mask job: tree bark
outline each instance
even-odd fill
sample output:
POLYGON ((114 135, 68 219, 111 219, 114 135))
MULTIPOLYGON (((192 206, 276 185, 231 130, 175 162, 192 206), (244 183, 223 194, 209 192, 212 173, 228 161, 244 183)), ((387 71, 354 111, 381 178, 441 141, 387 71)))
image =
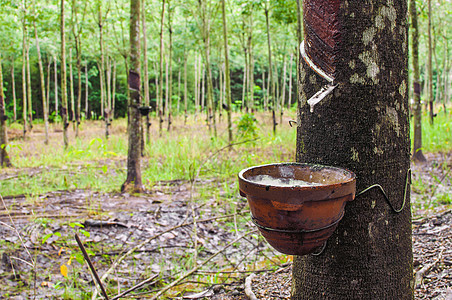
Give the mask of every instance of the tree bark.
POLYGON ((248 52, 246 47, 244 47, 244 55, 243 53, 244 59, 243 79, 242 84, 242 98, 241 109, 242 111, 244 107, 245 108, 245 112, 248 112, 247 97, 247 90, 246 85, 247 87, 248 68, 248 52))
POLYGON ((84 11, 82 17, 82 22, 79 21, 79 17, 78 10, 79 10, 78 1, 73 0, 72 5, 72 16, 74 23, 72 27, 72 31, 74 39, 75 48, 76 54, 76 59, 77 77, 78 75, 77 84, 77 93, 76 108, 73 113, 75 114, 76 127, 76 131, 75 136, 79 138, 79 129, 81 121, 81 110, 82 80, 81 76, 82 70, 82 57, 81 36, 83 27, 81 26, 84 22, 84 17, 86 12, 87 2, 85 2, 84 11))
POLYGON ((165 55, 165 110, 165 117, 168 121, 169 117, 169 92, 168 94, 169 88, 169 80, 168 75, 169 77, 169 72, 168 67, 169 69, 168 60, 168 55, 165 55))
POLYGON ((112 119, 111 116, 112 107, 111 96, 111 75, 112 71, 111 58, 107 56, 106 63, 105 71, 106 81, 105 79, 106 87, 106 92, 105 111, 106 133, 106 137, 108 138, 110 134, 110 128, 112 119))
POLYGON ((61 17, 60 15, 61 23, 60 27, 61 39, 61 83, 62 103, 61 108, 62 112, 61 112, 63 124, 63 133, 64 147, 67 148, 69 144, 68 141, 68 134, 67 130, 69 126, 68 120, 67 103, 67 79, 66 56, 66 51, 65 46, 66 48, 65 27, 65 0, 61 0, 61 17))
POLYGON ((168 88, 167 90, 168 100, 167 123, 167 131, 170 131, 172 122, 172 94, 173 96, 172 87, 172 78, 173 80, 172 71, 172 62, 173 42, 173 38, 172 19, 172 15, 171 0, 168 0, 168 22, 169 44, 168 48, 169 54, 168 52, 167 71, 167 84, 168 88))
POLYGON ((275 93, 275 82, 273 74, 272 56, 271 45, 271 39, 269 21, 269 9, 266 2, 264 9, 265 16, 266 20, 266 27, 267 35, 268 49, 269 71, 269 79, 270 81, 268 85, 268 89, 270 92, 270 98, 271 102, 269 103, 271 106, 272 117, 273 125, 273 134, 276 134, 276 116, 275 112, 276 108, 275 93))
POLYGON ((301 10, 301 6, 300 1, 302 0, 296 0, 297 8, 297 31, 296 29, 297 34, 296 59, 296 79, 297 84, 295 84, 296 88, 296 94, 298 99, 299 91, 299 84, 298 86, 299 78, 299 65, 301 64, 297 63, 300 61, 300 47, 302 40, 302 25, 301 10))
MULTIPOLYGON (((142 0, 142 29, 143 39, 142 37, 143 43, 143 58, 144 90, 144 106, 150 106, 149 81, 149 70, 147 52, 147 41, 146 13, 145 0, 142 0)), ((146 132, 145 131, 146 137, 146 143, 150 145, 150 125, 149 112, 146 116, 145 120, 146 132)))
MULTIPOLYGON (((178 114, 180 113, 180 109, 181 95, 180 97, 181 91, 181 71, 180 67, 179 65, 178 71, 178 85, 177 102, 177 109, 176 113, 178 114)), ((179 64, 180 66, 180 58, 179 60, 179 64)))
POLYGON ((416 4, 416 0, 410 0, 409 5, 410 5, 411 27, 412 51, 413 80, 413 84, 414 112, 413 110, 414 118, 414 137, 413 152, 412 157, 414 161, 419 161, 421 162, 426 161, 425 157, 422 151, 422 109, 420 93, 420 82, 419 59, 419 40, 418 25, 416 4))
POLYGON ((249 101, 251 113, 255 112, 254 111, 254 61, 253 40, 253 30, 254 26, 253 21, 253 13, 254 12, 250 11, 249 20, 249 25, 248 46, 248 53, 249 57, 248 62, 249 67, 248 72, 249 94, 249 101))
POLYGON ((53 57, 54 61, 54 84, 55 92, 54 90, 55 98, 55 118, 57 117, 59 113, 58 110, 58 75, 57 60, 56 56, 53 57))
POLYGON ((184 52, 184 124, 186 124, 188 115, 188 98, 187 100, 188 94, 187 75, 187 58, 185 50, 184 52))
POLYGON ((163 81, 164 47, 164 26, 165 4, 165 0, 162 0, 161 16, 160 33, 160 56, 159 77, 159 98, 157 102, 157 106, 159 122, 159 132, 160 136, 162 134, 163 118, 162 103, 163 105, 163 81))
POLYGON ((88 97, 89 93, 88 76, 88 61, 86 61, 85 70, 85 116, 88 120, 89 116, 89 104, 88 97))
POLYGON ((35 0, 33 0, 33 5, 34 13, 33 24, 35 36, 36 45, 38 57, 38 61, 40 77, 40 82, 42 98, 42 102, 43 116, 45 127, 45 139, 43 143, 48 144, 49 140, 48 129, 48 115, 46 94, 45 79, 44 71, 43 66, 41 54, 37 28, 36 23, 36 5, 35 0))
POLYGON ((141 86, 140 77, 140 8, 141 0, 130 0, 130 66, 128 82, 129 84, 130 96, 128 106, 129 111, 128 118, 129 127, 127 170, 127 178, 121 188, 121 192, 142 192, 143 190, 141 175, 141 168, 140 164, 141 154, 141 127, 139 107, 141 102, 140 90, 141 86))
POLYGON ((231 144, 233 141, 232 123, 231 112, 232 107, 231 94, 230 80, 229 59, 228 34, 226 18, 225 0, 221 0, 222 2, 222 7, 223 29, 224 51, 225 51, 224 55, 225 59, 225 89, 227 118, 228 128, 228 142, 231 144))
POLYGON ((217 135, 215 115, 215 110, 213 100, 213 87, 211 70, 210 59, 210 34, 212 22, 212 15, 213 11, 212 6, 208 5, 207 0, 198 0, 199 16, 201 20, 201 24, 199 24, 203 42, 203 50, 202 52, 205 64, 204 69, 206 77, 203 79, 208 81, 203 83, 207 85, 207 122, 210 132, 212 132, 212 128, 215 138, 217 135))
POLYGON ((7 167, 12 167, 12 165, 8 154, 6 150, 7 148, 8 140, 6 128, 6 120, 5 103, 3 87, 3 79, 2 62, 2 58, 0 53, 0 168, 7 167))
POLYGON ((16 92, 15 79, 14 62, 14 58, 11 63, 11 81, 12 87, 13 105, 13 121, 15 122, 17 119, 17 101, 16 92))
POLYGON ((113 68, 112 79, 111 86, 112 84, 111 101, 111 107, 110 118, 110 122, 111 124, 114 119, 115 115, 115 107, 116 83, 116 69, 117 71, 116 61, 113 61, 113 68))
POLYGON ((46 102, 46 106, 47 116, 49 116, 50 108, 50 91, 51 73, 51 69, 52 61, 50 57, 48 57, 47 68, 47 80, 46 97, 47 101, 46 102))
POLYGON ((431 0, 427 0, 428 8, 428 28, 427 32, 428 38, 428 42, 427 46, 428 50, 427 62, 428 78, 428 93, 429 115, 429 121, 432 126, 434 122, 434 118, 433 95, 433 76, 432 53, 433 49, 432 48, 432 32, 431 34, 432 28, 432 22, 431 9, 432 11, 431 4, 431 0))
POLYGON ((27 45, 26 47, 27 41, 27 28, 25 19, 26 17, 25 0, 23 2, 23 18, 22 23, 23 21, 22 32, 23 35, 22 40, 22 97, 23 109, 22 113, 23 125, 23 138, 25 139, 27 131, 27 88, 26 73, 27 75, 26 68, 26 59, 27 45))
POLYGON ((69 52, 69 89, 70 99, 71 111, 71 115, 70 119, 72 123, 74 132, 76 127, 75 120, 75 108, 74 85, 73 80, 74 82, 73 69, 73 64, 72 60, 73 60, 72 52, 72 48, 70 45, 69 52))
POLYGON ((30 47, 29 42, 27 37, 26 50, 26 56, 27 76, 27 96, 28 116, 28 122, 30 133, 33 127, 33 116, 32 95, 31 82, 30 57, 29 53, 30 47))
MULTIPOLYGON (((289 111, 292 105, 292 83, 293 65, 292 67, 293 61, 293 53, 290 54, 289 71, 289 85, 288 102, 287 108, 289 111)), ((298 49, 298 47, 295 48, 298 49)))
POLYGON ((286 77, 287 67, 286 58, 284 55, 283 62, 283 78, 281 91, 280 102, 280 124, 282 124, 283 120, 284 109, 285 103, 285 99, 286 81, 286 77))
MULTIPOLYGON (((320 9, 322 1, 305 1, 304 13, 305 43, 305 50, 311 60, 300 59, 300 87, 297 140, 297 161, 342 167, 354 171, 357 176, 357 193, 374 184, 380 184, 388 194, 391 203, 397 210, 402 206, 405 185, 409 186, 410 153, 409 136, 408 75, 408 43, 406 17, 407 9, 405 1, 391 2, 376 0, 350 1, 330 1, 320 9), (338 85, 332 94, 326 97, 313 108, 306 101, 328 82, 330 75, 338 85), (326 74, 321 76, 311 68, 314 64, 326 74), (321 20, 317 24, 312 17, 321 15, 321 20), (319 25, 326 22, 329 26, 319 30, 319 25), (321 32, 324 40, 317 40, 321 32)), ((406 192, 406 204, 399 214, 395 213, 378 191, 370 191, 347 203, 344 217, 320 254, 294 257, 292 299, 413 299, 413 264, 409 187, 406 192)))

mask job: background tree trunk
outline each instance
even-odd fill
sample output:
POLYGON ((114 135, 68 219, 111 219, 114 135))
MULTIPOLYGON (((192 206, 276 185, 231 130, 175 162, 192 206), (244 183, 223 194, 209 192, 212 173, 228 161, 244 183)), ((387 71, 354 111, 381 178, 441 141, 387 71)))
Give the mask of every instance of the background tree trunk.
POLYGON ((8 141, 6 127, 6 122, 5 103, 3 87, 3 79, 2 62, 2 58, 0 54, 0 168, 7 167, 12 167, 10 159, 6 150, 6 148, 8 141))
POLYGON ((428 8, 428 30, 427 28, 428 41, 427 45, 428 51, 427 62, 428 80, 428 84, 427 88, 428 90, 427 94, 428 94, 429 116, 429 121, 431 125, 433 125, 434 119, 433 95, 433 75, 432 54, 432 50, 433 52, 432 45, 432 19, 431 10, 432 12, 431 4, 431 0, 427 0, 428 8))
POLYGON ((88 81, 88 62, 86 62, 85 69, 85 118, 89 119, 89 106, 88 95, 89 91, 88 86, 89 88, 88 81))
POLYGON ((17 119, 17 102, 16 93, 15 78, 14 63, 14 59, 13 57, 11 64, 11 83, 12 87, 13 103, 13 121, 15 122, 17 119))
POLYGON ((163 81, 164 47, 164 38, 163 34, 164 26, 165 4, 165 0, 162 0, 161 16, 160 33, 160 54, 159 75, 159 97, 157 101, 157 106, 159 122, 159 134, 161 135, 162 131, 163 121, 163 113, 162 109, 163 99, 163 81))
POLYGON ((172 71, 172 60, 173 44, 173 40, 172 17, 173 9, 171 6, 171 2, 172 1, 168 0, 168 25, 169 43, 168 48, 167 73, 167 84, 168 88, 166 92, 167 92, 168 98, 167 96, 168 101, 167 122, 167 131, 170 131, 172 122, 172 94, 173 96, 172 87, 172 78, 173 80, 172 71))
POLYGON ((300 57, 300 47, 302 40, 302 25, 301 10, 301 6, 300 1, 302 0, 296 0, 297 8, 297 31, 296 29, 297 34, 296 59, 296 74, 297 74, 296 78, 297 82, 296 87, 296 93, 298 99, 299 91, 299 69, 300 63, 299 65, 300 57))
POLYGON ((230 75, 229 64, 229 56, 228 37, 228 33, 226 19, 225 0, 221 0, 222 9, 223 29, 223 34, 225 57, 225 89, 227 118, 228 128, 228 140, 231 144, 233 140, 232 123, 231 112, 232 107, 231 98, 230 75))
POLYGON ((286 59, 284 55, 283 64, 283 75, 281 92, 280 101, 280 124, 282 124, 283 120, 284 109, 285 103, 285 99, 286 81, 286 73, 287 69, 286 64, 286 59))
POLYGON ((58 111, 58 102, 59 104, 58 97, 58 75, 57 60, 56 56, 53 57, 54 63, 54 86, 55 92, 54 90, 55 98, 55 117, 58 116, 59 112, 58 111))
POLYGON ((254 26, 253 21, 253 13, 254 12, 250 11, 249 20, 249 30, 248 41, 249 57, 248 61, 249 65, 248 75, 249 74, 248 78, 249 86, 249 100, 251 112, 254 112, 254 61, 253 40, 253 30, 254 26))
MULTIPOLYGON (((143 39, 142 37, 143 43, 143 58, 144 90, 144 106, 150 106, 149 81, 149 72, 147 52, 146 19, 146 13, 145 0, 142 0, 142 29, 143 39)), ((146 143, 150 145, 150 124, 149 113, 145 117, 146 135, 146 143)))
POLYGON ((74 132, 76 128, 75 119, 75 105, 74 88, 73 63, 72 48, 70 45, 69 54, 69 92, 70 96, 71 112, 71 117, 70 117, 73 127, 74 132))
POLYGON ((410 0, 411 31, 412 45, 412 56, 413 78, 413 87, 414 91, 413 95, 414 101, 414 134, 413 157, 414 161, 426 161, 422 151, 422 108, 420 94, 420 83, 419 60, 419 43, 418 24, 417 17, 416 0, 410 0))
POLYGON ((61 17, 60 15, 61 23, 60 27, 61 39, 61 85, 62 101, 61 105, 63 126, 63 133, 64 147, 67 148, 69 144, 68 141, 68 134, 67 130, 69 126, 68 120, 67 101, 67 78, 66 57, 66 53, 65 46, 66 48, 65 33, 65 0, 61 0, 61 17))
POLYGON ((127 168, 127 176, 126 180, 122 186, 120 191, 127 192, 142 192, 143 190, 141 175, 140 159, 141 157, 141 127, 139 107, 141 102, 140 89, 141 85, 140 80, 140 15, 141 13, 140 8, 141 0, 131 0, 130 5, 130 56, 129 85, 130 92, 129 105, 129 117, 128 121, 129 125, 128 151, 127 168))
POLYGON ((48 144, 49 139, 48 128, 48 115, 46 94, 45 79, 44 71, 43 66, 41 54, 37 28, 36 23, 36 4, 34 0, 33 2, 34 16, 33 20, 33 24, 35 36, 36 45, 38 58, 39 71, 40 75, 40 82, 42 98, 42 102, 43 116, 45 127, 45 139, 43 143, 48 144))
POLYGON ((46 102, 46 106, 47 116, 49 116, 50 108, 50 91, 51 73, 51 67, 52 61, 50 57, 46 57, 48 58, 47 67, 47 80, 46 97, 47 101, 46 102))
POLYGON ((82 16, 82 22, 79 21, 79 17, 78 10, 79 10, 78 1, 74 0, 72 2, 72 16, 74 23, 72 27, 72 31, 73 35, 76 54, 77 82, 77 93, 76 108, 73 113, 75 114, 76 127, 76 131, 75 136, 78 137, 79 135, 79 128, 81 121, 81 111, 82 79, 81 75, 82 71, 82 57, 81 36, 83 27, 81 26, 84 22, 86 13, 87 3, 86 1, 84 5, 84 10, 82 16))
POLYGON ((184 53, 184 115, 184 123, 185 125, 187 120, 188 114, 188 110, 187 112, 188 106, 188 98, 187 100, 188 95, 187 76, 187 58, 185 50, 184 53))
MULTIPOLYGON (((307 65, 304 59, 300 59, 300 95, 297 140, 297 161, 337 166, 352 170, 357 174, 357 192, 377 182, 385 189, 393 206, 398 209, 402 206, 407 174, 410 167, 409 116, 407 80, 407 54, 408 43, 406 17, 407 8, 405 1, 391 2, 376 0, 348 1, 346 6, 342 1, 331 1, 324 8, 321 23, 327 22, 329 26, 322 32, 327 44, 318 41, 318 23, 313 23, 311 17, 320 11, 320 2, 313 0, 305 2, 304 17, 306 50, 317 66, 332 70, 330 74, 338 85, 335 91, 316 105, 313 113, 307 102, 327 81, 307 65)), ((293 273, 292 299, 413 299, 413 278, 410 199, 408 189, 406 206, 398 215, 388 205, 380 192, 371 191, 348 203, 344 217, 322 253, 318 256, 308 255, 294 258, 293 273)))
POLYGON ((26 57, 27 77, 27 85, 26 83, 27 89, 27 97, 28 115, 28 119, 29 131, 31 131, 33 127, 33 118, 32 93, 31 82, 30 57, 29 53, 30 47, 29 42, 27 37, 26 48, 26 57))
POLYGON ((276 116, 275 112, 276 108, 275 89, 275 82, 273 74, 272 58, 271 43, 271 39, 269 23, 269 9, 267 6, 267 1, 265 4, 264 10, 266 21, 267 39, 268 45, 268 49, 269 71, 269 79, 268 90, 272 92, 269 93, 270 97, 271 103, 269 103, 271 106, 272 115, 273 127, 273 132, 275 135, 276 131, 276 116))

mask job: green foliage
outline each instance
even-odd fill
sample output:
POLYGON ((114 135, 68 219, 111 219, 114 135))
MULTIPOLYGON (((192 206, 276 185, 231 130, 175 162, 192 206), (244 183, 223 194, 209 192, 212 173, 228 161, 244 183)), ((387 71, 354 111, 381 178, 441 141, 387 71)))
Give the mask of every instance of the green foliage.
POLYGON ((257 120, 253 114, 245 113, 247 114, 242 115, 238 121, 236 122, 237 124, 237 135, 242 138, 245 139, 254 139, 258 137, 258 133, 257 120))
MULTIPOLYGON (((450 108, 449 108, 446 115, 442 109, 438 112, 434 120, 434 124, 432 125, 429 124, 429 117, 427 112, 424 112, 422 118, 422 150, 426 152, 434 152, 449 151, 452 147, 452 112, 450 108)), ((411 140, 413 144, 414 127, 411 123, 411 140)))

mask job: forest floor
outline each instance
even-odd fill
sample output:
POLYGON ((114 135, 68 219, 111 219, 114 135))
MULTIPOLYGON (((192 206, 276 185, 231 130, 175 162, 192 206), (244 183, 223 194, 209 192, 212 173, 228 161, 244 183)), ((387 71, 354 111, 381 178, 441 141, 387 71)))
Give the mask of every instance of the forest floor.
MULTIPOLYGON (((0 299, 90 299, 94 286, 94 280, 74 237, 78 235, 82 240, 99 276, 103 276, 110 299, 141 282, 147 282, 124 298, 149 298, 174 283, 174 287, 165 291, 165 297, 183 299, 249 299, 244 290, 247 284, 258 299, 290 299, 292 257, 275 252, 256 231, 250 219, 247 201, 238 195, 236 179, 207 176, 193 180, 171 180, 155 181, 145 194, 135 195, 114 191, 104 192, 93 189, 70 186, 66 189, 55 190, 39 194, 2 195, 0 214, 0 299), (214 191, 211 196, 205 194, 214 191)), ((452 299, 452 205, 447 195, 452 195, 451 173, 452 165, 452 150, 447 153, 427 153, 427 163, 412 164, 412 180, 418 182, 412 193, 414 267, 418 279, 415 290, 415 299, 452 299)), ((10 181, 20 176, 36 177, 48 171, 45 166, 24 168, 11 168, 0 173, 0 182, 10 181)), ((125 157, 113 159, 118 169, 125 168, 125 157)), ((68 166, 62 166, 60 171, 66 174, 68 166)))

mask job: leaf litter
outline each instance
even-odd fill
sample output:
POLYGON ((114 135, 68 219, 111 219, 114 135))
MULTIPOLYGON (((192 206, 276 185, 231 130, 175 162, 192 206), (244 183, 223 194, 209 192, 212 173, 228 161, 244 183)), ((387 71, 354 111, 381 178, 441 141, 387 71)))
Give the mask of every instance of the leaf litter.
MULTIPOLYGON (((222 219, 232 211, 219 199, 215 198, 191 208, 190 195, 190 182, 178 181, 156 183, 151 193, 138 195, 101 193, 87 190, 54 191, 31 199, 27 196, 5 197, 4 201, 7 209, 0 209, 1 260, 0 265, 0 295, 5 298, 20 299, 41 299, 66 297, 76 299, 84 297, 93 291, 94 282, 79 252, 73 237, 76 232, 80 235, 99 274, 104 274, 121 255, 153 236, 159 236, 134 251, 120 263, 105 281, 111 292, 122 291, 156 275, 156 279, 147 283, 135 292, 147 294, 154 293, 215 253, 221 251, 209 264, 195 272, 177 288, 169 291, 167 295, 172 297, 185 295, 186 299, 249 299, 245 292, 245 279, 250 274, 257 274, 250 281, 250 288, 258 299, 289 299, 291 286, 291 257, 280 258, 256 233, 241 240, 223 251, 223 247, 238 237, 240 233, 235 231, 234 220, 240 219, 242 231, 255 229, 249 221, 249 210, 245 200, 236 193, 228 201, 229 205, 235 205, 236 214, 222 219), (248 266, 258 264, 264 260, 273 262, 252 269, 248 266), (196 234, 193 225, 193 210, 196 215, 196 234), (34 264, 27 254, 24 247, 32 254, 34 264), (196 264, 189 260, 196 258, 196 264), (194 244, 198 249, 195 255, 194 244)), ((447 202, 447 194, 452 195, 451 182, 452 154, 429 154, 428 163, 412 165, 414 180, 422 181, 423 185, 412 191, 413 214, 413 243, 414 267, 417 280, 415 291, 415 299, 450 299, 452 295, 452 218, 451 203, 447 202)), ((203 185, 222 185, 214 179, 197 183, 203 185)))

